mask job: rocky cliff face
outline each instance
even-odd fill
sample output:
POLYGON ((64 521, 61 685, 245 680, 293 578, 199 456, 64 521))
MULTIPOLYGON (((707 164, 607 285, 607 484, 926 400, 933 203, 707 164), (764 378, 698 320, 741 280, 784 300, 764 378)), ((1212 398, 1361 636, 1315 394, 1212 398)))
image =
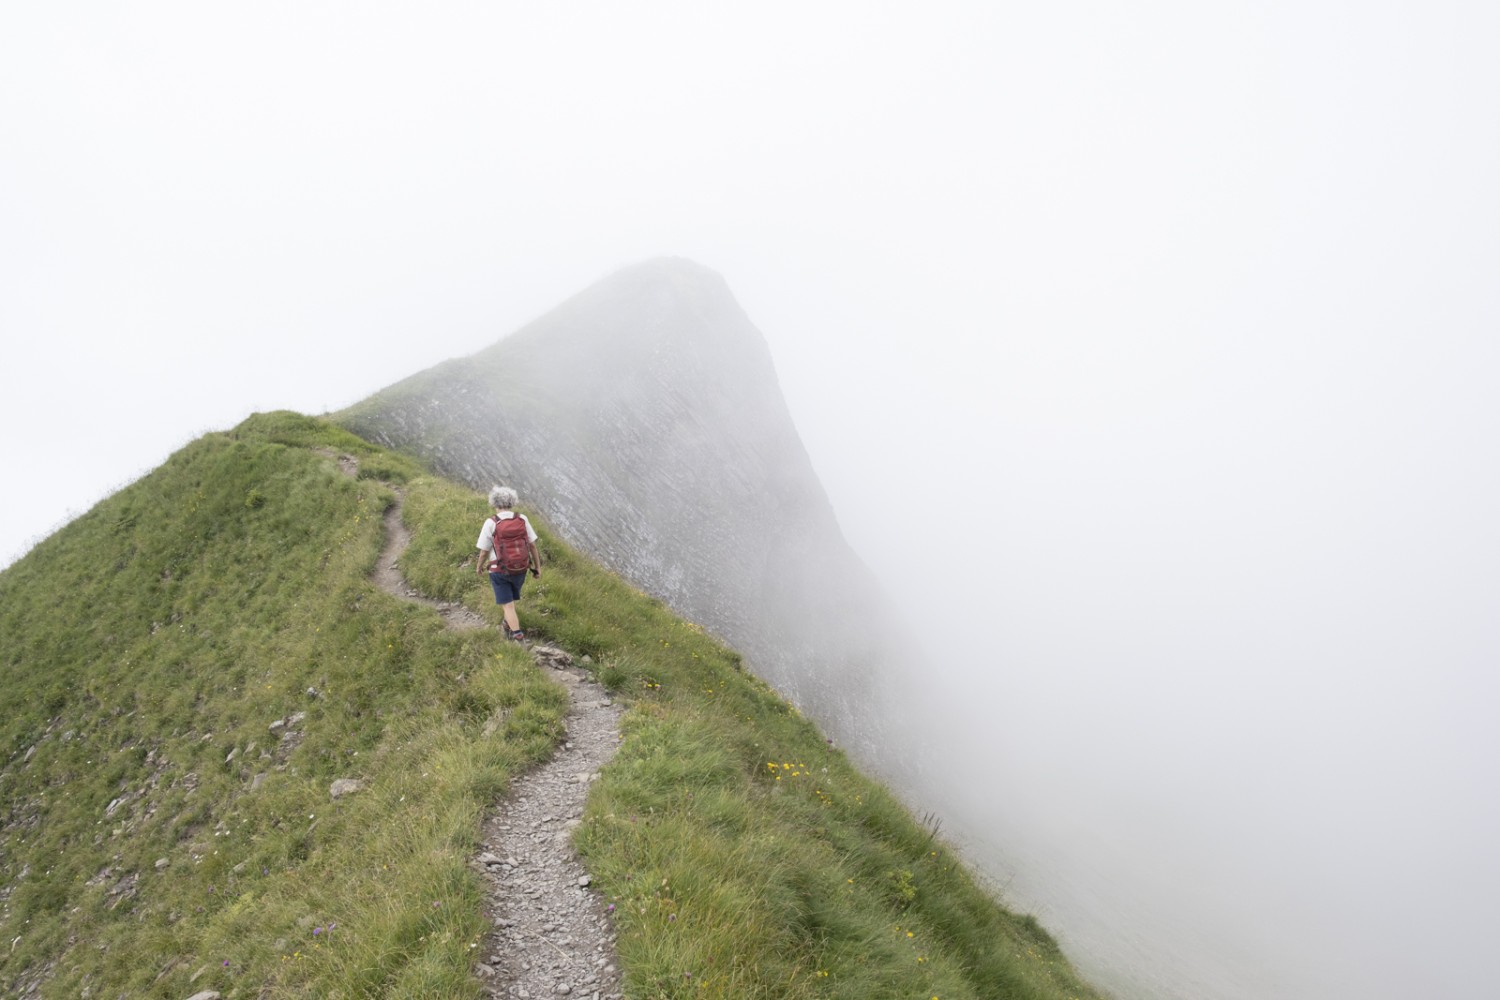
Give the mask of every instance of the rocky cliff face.
POLYGON ((387 388, 341 416, 344 424, 372 441, 422 455, 444 474, 483 489, 494 483, 510 484, 574 544, 741 650, 757 673, 845 737, 870 736, 869 667, 886 652, 877 631, 890 614, 865 567, 847 546, 785 406, 768 348, 719 275, 684 259, 659 259, 622 270, 477 355, 448 362, 387 388))

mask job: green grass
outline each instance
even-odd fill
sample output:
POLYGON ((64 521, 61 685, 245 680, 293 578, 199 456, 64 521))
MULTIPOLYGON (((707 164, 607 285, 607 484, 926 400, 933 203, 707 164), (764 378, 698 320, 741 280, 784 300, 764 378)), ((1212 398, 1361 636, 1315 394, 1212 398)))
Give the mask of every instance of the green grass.
POLYGON ((382 540, 380 515, 393 496, 379 481, 342 476, 332 455, 350 452, 391 480, 418 477, 420 469, 317 421, 276 413, 185 447, 156 472, 104 502, 0 576, 0 795, 3 799, 0 992, 16 992, 45 970, 48 996, 182 997, 209 987, 233 996, 479 995, 468 974, 470 947, 483 932, 478 886, 468 866, 481 817, 515 772, 551 752, 566 702, 564 694, 491 633, 449 634, 433 614, 382 594, 366 581, 382 540), (327 789, 339 776, 361 779, 366 789, 333 802, 327 789), (283 741, 270 723, 301 712, 306 715, 283 741), (492 737, 481 735, 491 717, 505 721, 492 737))
MULTIPOLYGON (((520 650, 489 631, 449 633, 434 613, 387 597, 367 581, 382 540, 380 517, 401 483, 412 543, 401 563, 406 580, 431 597, 462 601, 498 623, 492 596, 470 562, 484 499, 321 421, 277 412, 195 442, 0 574, 0 992, 17 993, 41 979, 43 996, 182 997, 210 987, 229 997, 479 996, 469 965, 483 932, 481 883, 470 865, 481 819, 518 771, 545 757, 559 736, 566 697, 520 650), (327 788, 339 776, 363 780, 363 791, 332 801, 327 788), (340 473, 339 454, 359 459, 359 479, 340 473)), ((535 517, 547 566, 520 602, 524 627, 581 655, 628 706, 622 750, 594 787, 577 843, 614 912, 629 997, 1092 998, 1035 920, 1004 911, 935 836, 762 683, 743 671, 737 655, 563 544, 535 517)))

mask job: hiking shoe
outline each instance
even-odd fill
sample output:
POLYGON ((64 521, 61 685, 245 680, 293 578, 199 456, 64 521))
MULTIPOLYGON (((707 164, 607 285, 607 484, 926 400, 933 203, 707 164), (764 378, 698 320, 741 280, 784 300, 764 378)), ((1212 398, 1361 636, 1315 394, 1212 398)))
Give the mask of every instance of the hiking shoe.
POLYGON ((522 642, 526 639, 524 630, 519 630, 511 631, 507 629, 507 638, 513 641, 522 642))

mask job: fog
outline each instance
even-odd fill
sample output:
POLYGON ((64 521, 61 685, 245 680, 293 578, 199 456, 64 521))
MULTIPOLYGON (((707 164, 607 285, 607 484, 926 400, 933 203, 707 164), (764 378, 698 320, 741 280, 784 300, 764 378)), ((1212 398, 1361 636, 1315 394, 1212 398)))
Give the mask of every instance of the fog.
POLYGON ((1499 890, 1496 701, 1500 404, 1494 390, 1500 310, 1500 73, 1491 54, 1500 14, 1479 3, 1146 4, 761 4, 731 11, 701 4, 259 4, 233 10, 188 3, 10 5, 0 15, 0 398, 6 492, 0 554, 6 560, 203 431, 231 426, 255 409, 331 410, 438 361, 482 348, 618 266, 666 252, 718 269, 769 341, 788 402, 848 537, 899 600, 930 658, 911 679, 911 739, 924 743, 932 783, 911 794, 943 807, 946 829, 1098 979, 1123 994, 1207 999, 1488 995, 1499 890), (921 517, 921 562, 891 554, 896 512, 921 517))

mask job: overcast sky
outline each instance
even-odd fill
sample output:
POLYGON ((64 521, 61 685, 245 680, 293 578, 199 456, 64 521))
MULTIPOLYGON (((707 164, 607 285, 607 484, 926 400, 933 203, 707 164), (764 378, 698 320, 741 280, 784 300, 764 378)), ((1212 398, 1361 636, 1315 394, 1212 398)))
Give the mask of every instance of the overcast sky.
POLYGON ((947 730, 983 732, 966 750, 994 770, 951 789, 1043 915, 1091 969, 1139 983, 1160 972, 1156 995, 1202 998, 1475 995, 1493 990, 1482 956, 1497 932, 1497 626, 1500 259, 1500 7, 1476 2, 1141 3, 255 3, 12 3, 0 10, 0 395, 6 484, 0 561, 7 561, 197 435, 266 409, 335 410, 421 368, 480 349, 617 267, 660 254, 686 255, 721 272, 770 343, 793 414, 850 538, 946 649, 929 685, 947 730), (881 564, 885 515, 897 506, 925 514, 933 561, 920 571, 881 564))

